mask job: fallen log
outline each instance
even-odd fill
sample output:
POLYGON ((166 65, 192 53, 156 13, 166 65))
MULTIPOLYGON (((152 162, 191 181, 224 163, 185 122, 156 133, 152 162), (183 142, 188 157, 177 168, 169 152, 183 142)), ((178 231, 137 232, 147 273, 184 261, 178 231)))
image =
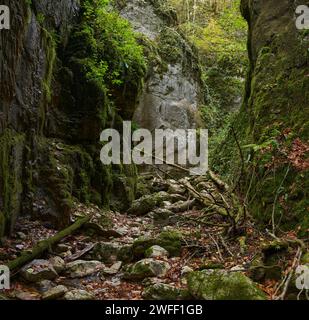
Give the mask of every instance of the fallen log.
POLYGON ((7 265, 11 271, 11 272, 21 267, 31 261, 40 256, 54 245, 59 242, 65 237, 72 234, 90 220, 92 216, 91 215, 79 219, 69 227, 59 232, 52 237, 45 240, 39 242, 35 247, 30 250, 24 251, 19 257, 14 260, 8 262, 7 265))

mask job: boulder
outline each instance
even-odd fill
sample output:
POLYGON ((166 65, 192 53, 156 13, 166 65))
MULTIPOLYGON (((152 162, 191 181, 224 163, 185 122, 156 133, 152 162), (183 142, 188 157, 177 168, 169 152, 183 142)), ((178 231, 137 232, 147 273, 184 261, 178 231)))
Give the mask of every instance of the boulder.
POLYGON ((165 225, 169 224, 170 218, 173 214, 173 212, 167 209, 163 208, 155 208, 151 213, 151 217, 153 218, 154 224, 165 225))
POLYGON ((65 266, 65 262, 62 258, 58 256, 55 256, 51 258, 50 257, 49 261, 58 274, 60 274, 63 270, 64 272, 65 266))
POLYGON ((148 277, 161 277, 165 275, 167 275, 166 274, 170 268, 170 266, 167 262, 154 260, 155 259, 145 259, 127 267, 124 274, 124 279, 131 280, 142 280, 148 277))
POLYGON ((120 261, 118 262, 117 262, 110 267, 106 267, 103 269, 103 273, 109 275, 113 275, 117 274, 120 270, 122 266, 122 262, 120 261))
POLYGON ((145 256, 148 258, 169 257, 169 252, 163 248, 159 246, 156 245, 151 247, 147 250, 146 249, 145 256))
POLYGON ((99 261, 91 261, 77 260, 66 265, 66 274, 71 278, 80 278, 88 276, 100 271, 104 268, 104 265, 99 261))
POLYGON ((187 275, 189 293, 196 299, 201 300, 266 300, 266 295, 260 288, 245 275, 239 272, 228 272, 224 270, 202 270, 204 271, 192 272, 187 275))
POLYGON ((51 280, 55 279, 58 275, 56 271, 50 262, 46 260, 36 259, 38 260, 34 260, 30 263, 24 267, 22 269, 20 273, 22 277, 26 280, 30 282, 38 282, 44 280, 51 280))
POLYGON ((131 262, 132 258, 132 246, 128 245, 126 245, 110 242, 101 242, 96 244, 92 250, 87 256, 87 258, 89 257, 107 264, 111 264, 116 262, 118 261, 127 262, 131 262))
POLYGON ((68 291, 68 289, 64 286, 63 285, 59 285, 49 290, 43 294, 42 299, 45 300, 55 300, 60 298, 64 296, 68 291))
POLYGON ((190 293, 186 290, 177 288, 170 285, 161 283, 157 283, 150 286, 145 289, 143 293, 143 298, 149 300, 185 300, 190 298, 190 293))
POLYGON ((163 231, 159 236, 155 238, 149 237, 142 237, 136 240, 133 244, 132 250, 133 252, 133 256, 138 259, 144 257, 147 250, 152 246, 157 245, 163 248, 169 252, 170 256, 179 256, 181 252, 181 241, 182 237, 180 233, 171 229, 170 231, 163 231))
POLYGON ((92 294, 84 290, 76 289, 73 290, 68 292, 67 292, 64 297, 65 300, 94 300, 95 298, 92 294))
POLYGON ((137 200, 133 201, 131 208, 128 210, 128 214, 139 216, 145 215, 153 210, 156 206, 160 206, 161 205, 163 201, 167 201, 170 197, 168 193, 167 193, 163 191, 155 194, 150 195, 146 195, 137 200))

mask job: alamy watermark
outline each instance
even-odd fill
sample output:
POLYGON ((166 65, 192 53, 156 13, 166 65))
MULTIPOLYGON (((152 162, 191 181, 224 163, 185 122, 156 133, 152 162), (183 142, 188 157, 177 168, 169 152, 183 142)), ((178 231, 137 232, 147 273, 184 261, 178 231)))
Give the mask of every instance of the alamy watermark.
POLYGON ((10 10, 8 6, 4 5, 0 5, 0 30, 4 29, 9 30, 10 28, 10 10))
POLYGON ((130 164, 143 165, 141 164, 152 165, 173 164, 187 166, 191 167, 190 172, 191 175, 204 175, 208 170, 208 130, 204 129, 179 129, 175 130, 169 129, 156 129, 153 133, 146 129, 139 129, 132 132, 132 123, 126 120, 123 124, 122 135, 116 129, 106 129, 101 134, 100 140, 105 143, 101 151, 100 157, 103 164, 107 165, 114 164, 130 164))
POLYGON ((296 288, 299 290, 309 290, 309 266, 305 265, 301 265, 297 267, 296 271, 296 275, 298 276, 296 279, 296 288))
POLYGON ((298 5, 295 12, 298 16, 296 19, 296 28, 300 30, 307 29, 309 29, 309 7, 306 5, 298 5))
POLYGON ((10 289, 10 271, 8 267, 4 265, 0 265, 0 290, 10 289))

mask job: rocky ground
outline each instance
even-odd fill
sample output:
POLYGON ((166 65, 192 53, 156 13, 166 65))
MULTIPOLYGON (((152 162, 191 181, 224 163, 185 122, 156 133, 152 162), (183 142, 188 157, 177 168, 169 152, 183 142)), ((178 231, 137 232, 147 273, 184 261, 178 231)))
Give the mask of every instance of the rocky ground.
MULTIPOLYGON (((290 274, 297 251, 296 237, 294 233, 283 234, 279 239, 267 232, 261 233, 247 217, 236 217, 240 212, 231 209, 233 197, 222 183, 214 177, 210 178, 185 178, 177 180, 148 177, 146 186, 139 191, 140 198, 136 200, 126 214, 102 210, 94 206, 75 204, 74 219, 91 214, 93 218, 76 233, 66 237, 47 252, 12 274, 11 289, 5 292, 5 297, 10 299, 33 300, 64 299, 68 300, 147 299, 159 300, 164 299, 178 300, 189 299, 277 299, 285 285, 289 287, 283 298, 296 298, 298 293, 293 282, 282 282, 283 277, 290 274)), ((4 264, 17 257, 26 250, 31 250, 41 239, 47 239, 56 234, 49 224, 30 220, 26 217, 19 219, 15 238, 6 241, 0 251, 0 264, 4 264)), ((303 254, 303 263, 308 263, 308 254, 303 254)))

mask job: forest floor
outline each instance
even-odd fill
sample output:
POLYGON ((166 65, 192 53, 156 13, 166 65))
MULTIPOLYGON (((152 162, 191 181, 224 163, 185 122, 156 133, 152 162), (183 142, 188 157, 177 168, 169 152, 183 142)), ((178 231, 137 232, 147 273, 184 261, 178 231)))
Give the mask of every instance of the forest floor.
MULTIPOLYGON (((248 217, 235 232, 231 232, 226 221, 231 221, 229 217, 215 211, 210 214, 203 210, 203 206, 192 199, 192 188, 198 191, 199 195, 203 194, 203 188, 209 188, 211 196, 207 199, 219 198, 218 186, 212 181, 207 180, 194 184, 188 179, 177 181, 154 178, 150 183, 157 191, 161 189, 169 191, 159 191, 160 195, 172 195, 173 199, 182 199, 175 202, 166 200, 148 214, 139 216, 127 213, 109 212, 110 226, 102 228, 95 223, 89 224, 74 234, 68 236, 37 259, 37 263, 18 270, 13 274, 11 289, 4 292, 9 299, 33 300, 48 299, 45 293, 61 284, 65 290, 58 296, 61 300, 66 291, 74 291, 82 295, 89 294, 79 299, 94 299, 98 300, 119 299, 139 300, 145 298, 156 298, 145 295, 145 290, 150 284, 159 283, 167 284, 174 288, 185 289, 187 285, 186 273, 206 269, 222 269, 232 271, 239 271, 259 282, 258 286, 264 291, 269 299, 276 298, 282 277, 291 271, 297 248, 289 249, 282 254, 280 244, 277 253, 276 266, 280 268, 281 277, 273 276, 258 276, 252 267, 260 257, 264 255, 275 239, 267 232, 261 232, 248 217), (140 239, 158 239, 163 231, 181 234, 181 247, 178 255, 159 254, 152 259, 162 262, 166 262, 168 266, 167 271, 160 274, 131 279, 124 276, 128 266, 146 257, 129 257, 130 262, 120 260, 118 252, 122 248, 131 248, 140 239), (56 262, 57 277, 51 276, 45 269, 50 267, 43 265, 48 261, 56 262), (66 270, 67 266, 75 261, 77 265, 71 273, 66 270), (100 256, 94 249, 101 245, 104 252, 100 256), (37 276, 34 280, 28 276, 29 270, 37 276), (87 262, 95 260, 97 264, 87 266, 87 262), (189 189, 181 188, 189 182, 189 189)), ((16 228, 16 237, 6 241, 0 251, 0 264, 17 257, 26 250, 30 250, 41 240, 50 238, 58 232, 47 224, 24 217, 19 219, 16 228)), ((89 207, 76 203, 74 217, 90 214, 101 215, 101 210, 94 206, 89 207)), ((283 239, 290 240, 297 239, 293 232, 282 235, 283 239)), ((136 208, 140 205, 145 196, 136 201, 136 208)), ((227 204, 228 200, 222 201, 227 204)))

